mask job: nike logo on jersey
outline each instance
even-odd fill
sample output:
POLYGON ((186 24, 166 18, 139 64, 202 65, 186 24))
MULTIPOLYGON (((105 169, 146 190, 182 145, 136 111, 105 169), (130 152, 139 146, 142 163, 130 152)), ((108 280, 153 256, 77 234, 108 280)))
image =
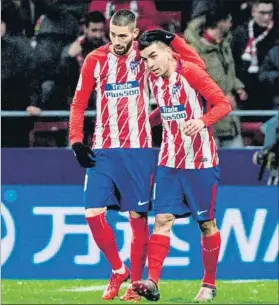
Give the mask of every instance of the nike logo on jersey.
POLYGON ((138 204, 140 206, 142 206, 149 203, 149 201, 144 201, 146 202, 139 201, 138 204))
POLYGON ((198 211, 200 210, 198 210, 197 214, 198 216, 206 212, 208 211, 206 210, 198 211))
POLYGON ((166 38, 169 39, 173 37, 174 36, 169 35, 166 35, 166 38))

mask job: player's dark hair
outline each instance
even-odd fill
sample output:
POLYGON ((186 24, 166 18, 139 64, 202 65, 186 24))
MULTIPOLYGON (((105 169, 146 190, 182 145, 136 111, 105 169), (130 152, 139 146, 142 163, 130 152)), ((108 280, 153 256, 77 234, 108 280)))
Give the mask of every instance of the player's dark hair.
POLYGON ((154 31, 146 31, 139 37, 138 42, 138 47, 139 51, 141 51, 153 44, 156 43, 164 43, 162 44, 166 45, 165 42, 158 39, 154 40, 154 34, 152 32, 154 31))
POLYGON ((93 11, 89 13, 88 13, 85 18, 85 25, 88 26, 90 22, 91 23, 106 23, 106 20, 104 15, 99 11, 93 11))
POLYGON ((154 43, 154 40, 151 40, 150 37, 148 30, 147 32, 145 32, 139 37, 138 42, 138 47, 139 51, 141 51, 148 47, 154 43))
POLYGON ((205 28, 215 28, 220 21, 224 21, 229 19, 230 17, 231 19, 231 14, 228 10, 222 9, 220 9, 216 11, 211 11, 207 13, 205 17, 206 17, 205 28))
POLYGON ((116 26, 133 26, 135 27, 136 22, 136 18, 135 14, 132 11, 128 10, 123 9, 116 11, 111 18, 111 23, 116 26))

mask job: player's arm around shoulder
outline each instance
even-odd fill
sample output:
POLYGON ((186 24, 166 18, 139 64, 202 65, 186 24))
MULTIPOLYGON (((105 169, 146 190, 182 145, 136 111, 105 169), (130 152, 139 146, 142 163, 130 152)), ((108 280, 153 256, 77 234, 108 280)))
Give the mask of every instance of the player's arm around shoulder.
POLYGON ((184 38, 179 37, 178 35, 171 32, 160 29, 155 30, 149 31, 149 35, 150 39, 153 35, 153 41, 154 41, 158 40, 164 42, 167 46, 171 47, 174 52, 179 54, 183 60, 185 60, 193 63, 199 66, 203 69, 207 68, 206 67, 205 64, 203 60, 194 48, 193 48, 186 42, 184 38))
POLYGON ((209 74, 198 66, 192 63, 184 61, 182 64, 181 73, 186 79, 190 86, 205 99, 209 107, 208 106, 209 111, 200 118, 203 122, 205 126, 209 126, 215 124, 219 120, 223 118, 232 111, 231 104, 215 81, 211 78, 209 74))
POLYGON ((204 70, 206 69, 206 66, 203 60, 194 48, 187 43, 184 38, 180 37, 176 34, 175 34, 173 39, 170 45, 173 51, 179 54, 184 61, 190 62, 197 65, 204 70))

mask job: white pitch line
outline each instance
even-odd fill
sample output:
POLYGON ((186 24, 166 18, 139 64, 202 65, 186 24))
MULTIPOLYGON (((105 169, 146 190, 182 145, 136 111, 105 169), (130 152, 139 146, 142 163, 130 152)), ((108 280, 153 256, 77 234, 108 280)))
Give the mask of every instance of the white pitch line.
MULTIPOLYGON (((93 285, 89 286, 77 286, 69 288, 62 288, 57 291, 66 292, 90 292, 90 291, 94 292, 99 291, 103 291, 106 287, 108 285, 93 285)), ((256 282, 277 281, 279 280, 271 279, 258 279, 260 280, 253 279, 247 280, 226 280, 220 281, 225 284, 251 283, 256 282)), ((121 286, 121 288, 127 288, 129 285, 129 283, 123 283, 121 286)), ((169 284, 172 282, 170 281, 162 281, 161 284, 169 284)), ((187 282, 187 280, 181 280, 181 282, 187 282)))
POLYGON ((277 281, 279 280, 271 279, 249 279, 245 280, 233 280, 223 281, 226 283, 249 283, 264 282, 268 282, 266 281, 273 282, 277 281))
MULTIPOLYGON (((106 287, 108 285, 93 285, 89 286, 77 286, 69 288, 62 288, 57 291, 64 292, 90 292, 90 291, 94 292, 99 291, 103 291, 106 287)), ((129 283, 123 283, 121 286, 121 288, 127 288, 129 285, 129 283)), ((170 281, 165 281, 160 284, 169 284, 172 282, 170 281)))

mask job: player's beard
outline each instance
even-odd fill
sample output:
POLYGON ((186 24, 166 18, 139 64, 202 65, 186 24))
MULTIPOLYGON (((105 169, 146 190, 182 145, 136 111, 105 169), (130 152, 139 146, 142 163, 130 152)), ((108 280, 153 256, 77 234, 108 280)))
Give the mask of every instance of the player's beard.
POLYGON ((102 39, 100 38, 94 38, 92 39, 87 39, 88 47, 88 48, 93 50, 103 45, 104 43, 102 39))
POLYGON ((131 40, 123 49, 119 50, 116 49, 116 46, 113 46, 113 51, 114 49, 115 54, 120 55, 125 55, 130 49, 133 42, 133 40, 131 40))

